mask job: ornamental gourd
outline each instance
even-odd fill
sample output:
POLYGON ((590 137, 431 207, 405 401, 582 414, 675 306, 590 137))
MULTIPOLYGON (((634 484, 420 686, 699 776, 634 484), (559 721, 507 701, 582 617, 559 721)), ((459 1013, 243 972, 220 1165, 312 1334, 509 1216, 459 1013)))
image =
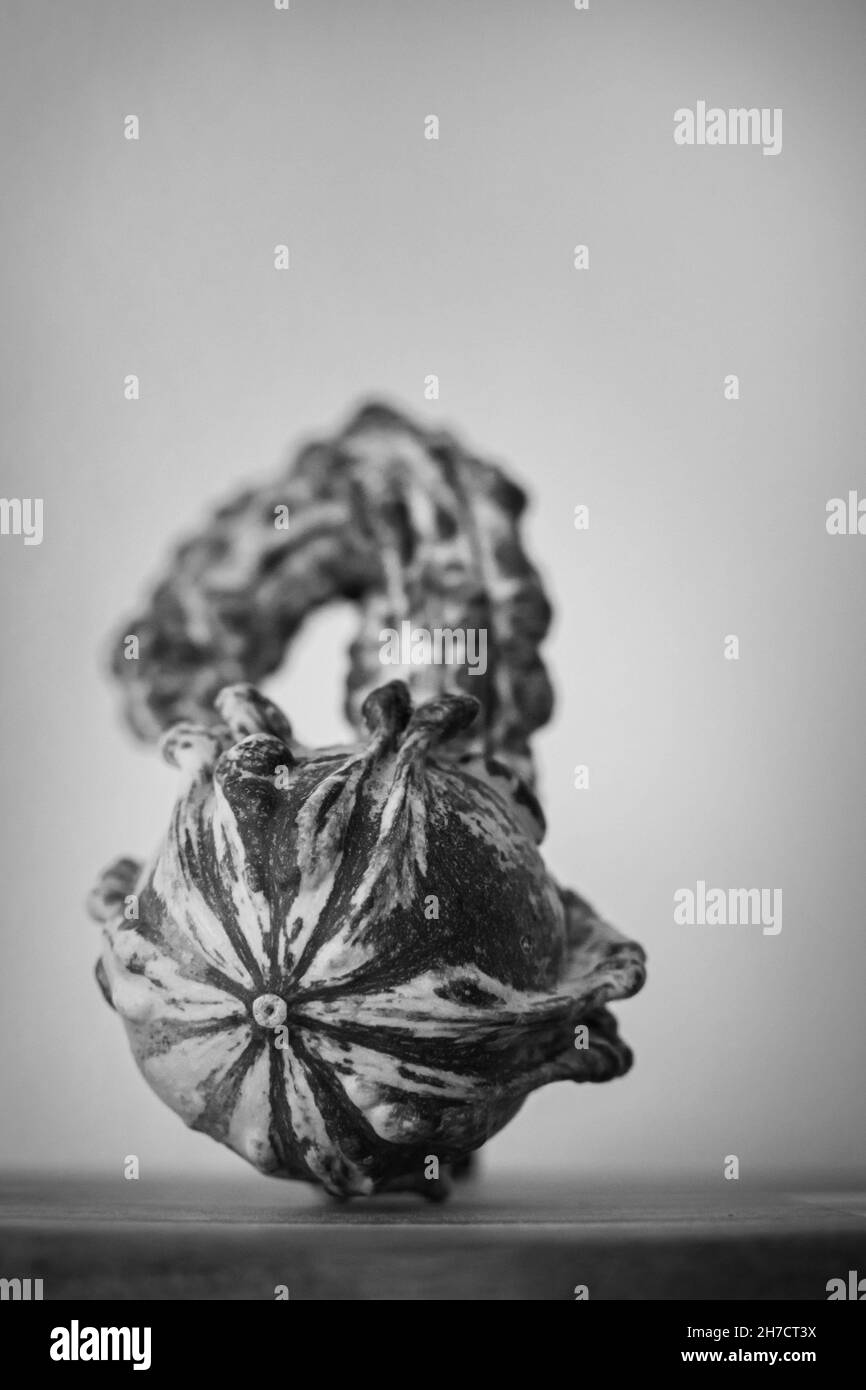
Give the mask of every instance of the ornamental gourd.
POLYGON ((287 476, 220 509, 202 534, 181 547, 145 611, 124 625, 114 661, 132 730, 145 739, 156 737, 182 780, 167 835, 150 863, 119 859, 102 875, 89 904, 104 933, 97 975, 104 996, 122 1018, 136 1062, 151 1087, 188 1124, 229 1146, 263 1173, 315 1182, 338 1197, 407 1187, 442 1196, 447 1172, 509 1122, 532 1090, 556 1080, 603 1081, 625 1073, 632 1061, 606 1003, 636 993, 644 980, 644 953, 549 876, 538 850, 545 823, 536 797, 528 737, 550 716, 550 686, 537 650, 549 624, 549 606, 517 535, 524 497, 498 470, 467 455, 450 436, 424 432, 384 406, 365 407, 333 442, 308 446, 287 476), (357 739, 347 746, 308 749, 296 739, 285 715, 254 685, 278 666, 291 636, 312 608, 342 595, 358 603, 362 628, 352 647, 346 710, 357 739), (381 660, 386 635, 409 623, 411 634, 448 633, 441 660, 387 667, 381 660), (485 668, 447 660, 465 654, 467 631, 486 633, 485 668), (139 660, 124 660, 123 639, 138 636, 139 660))

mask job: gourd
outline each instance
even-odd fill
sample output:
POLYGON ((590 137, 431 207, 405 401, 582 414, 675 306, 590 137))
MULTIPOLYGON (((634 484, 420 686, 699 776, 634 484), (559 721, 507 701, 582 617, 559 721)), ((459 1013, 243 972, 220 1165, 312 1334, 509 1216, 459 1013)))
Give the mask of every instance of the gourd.
POLYGON ((181 548, 145 611, 123 626, 115 661, 131 726, 143 738, 161 734, 163 756, 180 772, 180 788, 167 833, 151 862, 122 858, 103 873, 89 903, 104 935, 96 976, 105 997, 122 1018, 135 1060, 150 1086, 187 1124, 216 1138, 264 1173, 314 1182, 341 1198, 406 1187, 442 1196, 448 1172, 512 1119, 531 1090, 557 1080, 602 1081, 624 1074, 632 1062, 607 1003, 636 993, 644 981, 644 952, 551 878, 538 850, 545 822, 534 792, 529 736, 550 714, 550 688, 537 649, 550 617, 538 576, 522 554, 517 528, 524 497, 498 470, 471 458, 449 437, 427 434, 382 406, 360 413, 334 442, 305 449, 288 477, 221 510, 201 536, 181 548), (297 740, 285 715, 254 685, 280 663, 287 642, 308 611, 338 594, 355 598, 362 612, 361 632, 352 649, 347 708, 357 739, 346 746, 310 750, 297 740), (427 628, 486 626, 492 658, 484 675, 442 665, 412 666, 383 682, 379 634, 406 619, 427 628), (132 632, 139 638, 139 660, 124 661, 121 642, 132 632), (272 525, 280 507, 288 507, 289 530, 272 525))

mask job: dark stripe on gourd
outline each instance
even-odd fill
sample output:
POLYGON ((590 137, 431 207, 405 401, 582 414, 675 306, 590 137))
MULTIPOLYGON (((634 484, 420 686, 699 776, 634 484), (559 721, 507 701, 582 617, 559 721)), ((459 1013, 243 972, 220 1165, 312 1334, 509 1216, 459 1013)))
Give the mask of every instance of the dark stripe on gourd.
MULTIPOLYGON (((302 1176, 311 1181, 317 1181, 316 1176, 304 1160, 293 1130, 281 1051, 273 1045, 269 1050, 269 1093, 270 1127, 269 1132, 279 1171, 288 1176, 302 1176)), ((290 1046, 295 1040, 291 1032, 288 1038, 290 1046)))
POLYGON ((225 1141, 229 1130, 241 1087, 247 1074, 260 1055, 265 1045, 260 1037, 251 1037, 240 1055, 213 1087, 205 1091, 207 1097, 205 1107, 193 1123, 192 1128, 208 1133, 221 1142, 225 1141))

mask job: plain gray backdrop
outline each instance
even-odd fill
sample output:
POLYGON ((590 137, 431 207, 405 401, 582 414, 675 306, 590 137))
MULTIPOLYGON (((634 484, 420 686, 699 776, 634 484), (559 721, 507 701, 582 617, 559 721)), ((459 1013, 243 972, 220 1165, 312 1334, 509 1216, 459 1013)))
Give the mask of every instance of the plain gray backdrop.
MULTIPOLYGON (((126 733, 103 665, 108 634, 133 609, 173 543, 237 486, 271 476, 306 438, 331 431, 369 394, 452 428, 472 447, 506 466, 532 495, 525 537, 556 606, 545 654, 558 692, 555 718, 537 740, 551 869, 650 952, 646 991, 616 1009, 637 1061, 628 1078, 599 1088, 559 1085, 534 1096, 489 1150, 489 1167, 592 1176, 630 1169, 721 1177, 725 1155, 738 1154, 742 1178, 775 1171, 851 1172, 864 1157, 864 573, 866 537, 828 537, 826 500, 863 488, 863 270, 866 6, 834 0, 593 0, 587 13, 565 0, 293 0, 286 14, 266 0, 31 0, 2 5, 2 359, 0 367, 3 496, 44 498, 43 545, 2 536, 2 1164, 118 1173, 130 1153, 149 1171, 243 1171, 240 1159, 186 1129, 147 1089, 92 978, 98 934, 82 906, 97 871, 117 853, 149 854, 167 826, 176 775, 126 733), (673 111, 696 103, 783 108, 783 149, 676 147, 673 111), (701 879, 715 886, 782 888, 784 928, 674 926, 673 891, 701 879), (290 245, 291 270, 273 270, 274 244, 290 245), (590 246, 590 269, 573 269, 574 244, 590 246), (141 400, 124 400, 126 374, 140 375, 141 400), (573 789, 575 764, 590 766, 590 790, 573 789), (740 375, 741 399, 724 400, 726 374, 740 375), (590 506, 590 530, 574 531, 576 504, 590 506), (440 375, 441 399, 424 401, 427 374, 440 375), (725 635, 739 636, 740 661, 723 659, 725 635), (140 141, 122 138, 128 113, 140 117, 140 141), (424 140, 426 115, 439 115, 440 141, 424 140)), ((341 736, 342 684, 354 615, 340 608, 310 626, 272 686, 309 742, 341 736)))

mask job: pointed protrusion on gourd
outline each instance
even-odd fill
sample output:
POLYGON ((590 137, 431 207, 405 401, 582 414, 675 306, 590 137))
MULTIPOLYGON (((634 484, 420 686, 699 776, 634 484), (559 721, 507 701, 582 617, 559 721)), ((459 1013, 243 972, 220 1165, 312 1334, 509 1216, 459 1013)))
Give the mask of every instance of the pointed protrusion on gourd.
POLYGON ((452 739, 472 723, 481 708, 480 702, 471 695, 445 694, 426 702, 414 711, 406 729, 406 734, 401 751, 401 757, 423 755, 431 746, 452 739))
POLYGON ((94 970, 94 974, 99 988, 104 999, 111 1009, 115 1008, 108 979, 102 959, 100 958, 97 962, 94 970))
POLYGON ((290 722, 278 706, 261 694, 254 685, 245 682, 224 687, 215 698, 216 709, 229 728, 235 740, 240 740, 253 734, 262 733, 270 734, 288 744, 292 742, 292 728, 290 722))
POLYGON ((93 919, 102 923, 110 921, 122 910, 125 898, 133 892, 141 872, 142 862, 131 857, 125 856, 114 860, 103 870, 86 901, 87 910, 93 919))
POLYGON ((297 760, 292 751, 278 738, 270 734, 256 733, 234 744, 223 752, 216 765, 214 772, 214 783, 228 792, 230 783, 257 782, 267 783, 279 790, 279 768, 285 768, 287 773, 295 767, 297 760))
POLYGON ((407 685, 403 681, 395 680, 376 688, 367 695, 362 707, 362 717, 375 742, 383 748, 392 747, 409 722, 412 711, 412 701, 407 685))
POLYGON ((219 729, 188 723, 179 723, 170 728, 163 736, 160 742, 160 752, 167 763, 190 776, 211 772, 223 750, 219 729))

